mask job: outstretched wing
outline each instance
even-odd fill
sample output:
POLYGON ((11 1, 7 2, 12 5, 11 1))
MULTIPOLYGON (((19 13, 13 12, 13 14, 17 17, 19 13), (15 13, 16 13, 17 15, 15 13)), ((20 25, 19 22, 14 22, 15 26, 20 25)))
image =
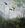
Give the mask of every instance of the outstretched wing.
POLYGON ((5 5, 7 5, 6 1, 5 3, 4 1, 5 5))

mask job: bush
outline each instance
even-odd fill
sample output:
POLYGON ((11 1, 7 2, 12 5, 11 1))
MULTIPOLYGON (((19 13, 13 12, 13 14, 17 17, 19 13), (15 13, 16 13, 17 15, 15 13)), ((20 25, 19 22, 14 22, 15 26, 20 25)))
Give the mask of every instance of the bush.
POLYGON ((0 17, 0 27, 5 28, 25 28, 25 18, 24 17, 19 19, 20 18, 16 18, 16 20, 12 21, 14 20, 5 21, 7 20, 1 21, 3 20, 1 16, 0 17))

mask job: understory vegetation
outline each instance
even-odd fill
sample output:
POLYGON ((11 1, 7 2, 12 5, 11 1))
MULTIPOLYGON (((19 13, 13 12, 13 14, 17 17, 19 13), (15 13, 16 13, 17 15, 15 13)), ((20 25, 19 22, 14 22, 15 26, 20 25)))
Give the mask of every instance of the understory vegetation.
POLYGON ((19 19, 20 18, 16 18, 16 20, 11 20, 5 21, 7 20, 2 20, 2 17, 0 15, 0 28, 25 28, 25 18, 24 17, 19 19))

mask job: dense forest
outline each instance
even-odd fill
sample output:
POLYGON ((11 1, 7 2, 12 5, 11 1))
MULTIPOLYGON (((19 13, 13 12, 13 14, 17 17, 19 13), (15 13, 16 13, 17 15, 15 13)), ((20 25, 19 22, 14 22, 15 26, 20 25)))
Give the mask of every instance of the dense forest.
POLYGON ((5 21, 7 20, 2 21, 2 17, 0 17, 0 28, 25 28, 25 18, 24 17, 19 19, 20 18, 14 18, 17 20, 11 20, 5 21))

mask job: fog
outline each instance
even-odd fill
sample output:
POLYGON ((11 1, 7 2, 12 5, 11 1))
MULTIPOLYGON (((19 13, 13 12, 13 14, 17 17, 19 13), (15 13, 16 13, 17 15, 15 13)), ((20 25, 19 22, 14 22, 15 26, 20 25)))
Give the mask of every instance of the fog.
POLYGON ((18 16, 19 17, 23 17, 23 10, 25 10, 25 5, 21 0, 20 4, 21 3, 19 6, 19 2, 16 1, 16 2, 13 0, 0 0, 0 15, 6 19, 8 18, 13 19, 11 18, 16 18, 18 16), (6 2, 7 4, 8 5, 5 4, 6 2), (15 9, 13 9, 14 6, 15 9), (23 7, 24 7, 24 8, 23 9, 23 7), (11 10, 10 11, 10 9, 11 9, 11 10))

